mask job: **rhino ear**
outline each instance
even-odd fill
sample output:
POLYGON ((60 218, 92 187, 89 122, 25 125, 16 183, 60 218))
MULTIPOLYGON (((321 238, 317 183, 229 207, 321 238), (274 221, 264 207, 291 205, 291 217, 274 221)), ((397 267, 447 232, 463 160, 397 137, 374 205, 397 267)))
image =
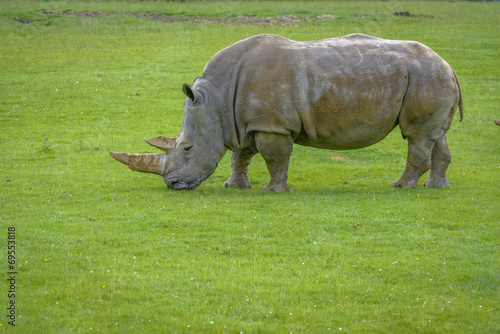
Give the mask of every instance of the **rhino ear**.
POLYGON ((146 140, 145 141, 149 144, 166 152, 168 152, 174 148, 175 146, 175 138, 171 138, 163 136, 158 137, 146 140))
POLYGON ((182 87, 182 89, 185 95, 189 98, 194 102, 195 98, 194 94, 190 86, 186 83, 184 83, 182 87))
POLYGON ((192 89, 187 83, 183 84, 182 89, 184 93, 192 102, 192 103, 196 105, 201 104, 202 100, 202 95, 192 89))

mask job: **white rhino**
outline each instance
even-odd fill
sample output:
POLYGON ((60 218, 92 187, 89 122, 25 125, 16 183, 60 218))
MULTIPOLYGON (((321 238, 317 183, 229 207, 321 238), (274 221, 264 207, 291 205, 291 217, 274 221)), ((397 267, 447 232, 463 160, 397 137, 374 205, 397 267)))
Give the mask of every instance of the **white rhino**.
POLYGON ((250 188, 247 169, 253 156, 260 152, 266 162, 270 175, 270 182, 263 190, 288 191, 287 172, 293 144, 333 150, 359 149, 377 143, 399 125, 403 138, 408 139, 408 154, 405 172, 393 187, 417 188, 419 178, 430 169, 430 179, 423 185, 429 187, 448 187, 446 171, 451 159, 445 136, 458 106, 463 119, 463 107, 460 86, 456 75, 450 65, 429 48, 418 42, 386 40, 361 34, 353 34, 343 37, 314 41, 301 42, 274 35, 263 34, 242 40, 220 51, 206 64, 202 76, 195 79, 193 86, 182 85, 186 96, 182 129, 176 138, 158 137, 146 142, 166 152, 161 154, 133 154, 109 152, 114 158, 128 165, 131 170, 160 174, 171 189, 194 189, 213 173, 227 149, 233 151, 231 159, 232 173, 224 187, 250 188))

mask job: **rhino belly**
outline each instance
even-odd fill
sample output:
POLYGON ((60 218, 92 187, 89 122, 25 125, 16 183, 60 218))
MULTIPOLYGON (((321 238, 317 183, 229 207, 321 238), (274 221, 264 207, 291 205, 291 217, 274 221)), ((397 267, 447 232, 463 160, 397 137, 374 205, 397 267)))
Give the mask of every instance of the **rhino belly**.
POLYGON ((314 104, 309 110, 302 112, 301 118, 303 126, 295 140, 296 144, 326 149, 345 150, 363 148, 377 143, 387 136, 398 124, 398 119, 404 95, 404 89, 397 93, 380 91, 374 96, 365 95, 361 94, 348 99, 333 92, 326 94, 314 104))
POLYGON ((333 128, 331 132, 325 134, 319 137, 311 138, 304 128, 300 131, 294 142, 295 143, 303 146, 307 146, 324 149, 339 150, 347 150, 363 148, 374 144, 385 138, 398 124, 396 119, 390 126, 381 127, 371 126, 354 126, 351 128, 345 129, 333 128))

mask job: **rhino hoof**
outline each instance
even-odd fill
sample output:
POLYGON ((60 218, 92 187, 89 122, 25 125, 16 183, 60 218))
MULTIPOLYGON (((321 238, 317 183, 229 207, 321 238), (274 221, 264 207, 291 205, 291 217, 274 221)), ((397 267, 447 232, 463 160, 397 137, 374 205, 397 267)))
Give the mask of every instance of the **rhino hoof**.
POLYGON ((239 182, 228 180, 223 185, 224 188, 234 188, 243 189, 247 189, 251 188, 251 186, 250 182, 246 181, 243 180, 239 182))
POLYGON ((391 184, 391 187, 396 188, 406 188, 411 189, 418 188, 418 183, 417 183, 413 181, 409 181, 407 182, 399 180, 400 181, 394 182, 396 183, 391 184))
POLYGON ((286 192, 290 190, 289 186, 285 183, 286 184, 278 184, 272 185, 272 186, 268 184, 268 185, 260 190, 263 192, 271 191, 278 192, 286 192))
POLYGON ((449 184, 447 180, 445 179, 442 179, 438 180, 430 180, 424 183, 423 186, 429 188, 448 188, 449 186, 449 184))

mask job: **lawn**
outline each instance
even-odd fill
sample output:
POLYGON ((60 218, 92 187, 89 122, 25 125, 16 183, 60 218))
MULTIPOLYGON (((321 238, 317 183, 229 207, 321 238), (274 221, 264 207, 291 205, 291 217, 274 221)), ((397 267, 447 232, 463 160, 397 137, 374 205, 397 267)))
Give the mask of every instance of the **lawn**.
POLYGON ((463 1, 225 1, 21 1, 7 0, 0 2, 0 166, 0 243, 3 254, 0 329, 22 333, 203 333, 323 333, 339 331, 350 333, 500 333, 499 317, 500 129, 492 121, 500 118, 500 4, 463 1), (297 40, 312 40, 339 36, 356 32, 392 39, 417 40, 431 47, 455 69, 461 84, 465 110, 463 123, 456 116, 447 137, 453 159, 448 171, 449 189, 393 189, 388 186, 399 178, 405 166, 407 146, 397 128, 380 144, 356 151, 331 151, 295 146, 289 172, 290 193, 264 193, 259 190, 270 180, 263 158, 255 157, 249 170, 251 190, 224 189, 222 185, 230 176, 230 153, 226 154, 216 172, 194 191, 170 191, 158 175, 133 173, 109 156, 108 151, 159 153, 142 140, 162 135, 174 137, 181 129, 184 97, 181 86, 201 75, 206 62, 219 50, 239 40, 260 33, 273 33, 297 40), (242 15, 262 18, 294 15, 301 22, 248 24, 228 20, 242 15), (218 22, 191 19, 167 23, 136 13, 219 18, 218 22), (394 16, 394 12, 408 12, 415 16, 394 16), (15 323, 9 316, 14 301, 15 323), (334 16, 320 20, 314 18, 325 14, 334 16), (81 15, 67 15, 70 10, 81 15))

